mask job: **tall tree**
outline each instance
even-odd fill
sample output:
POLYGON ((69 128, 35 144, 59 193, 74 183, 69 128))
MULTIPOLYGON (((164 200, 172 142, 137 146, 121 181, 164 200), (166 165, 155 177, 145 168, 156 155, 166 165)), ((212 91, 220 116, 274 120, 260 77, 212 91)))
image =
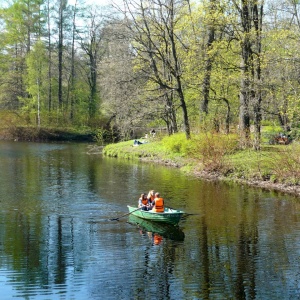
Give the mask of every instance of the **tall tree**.
POLYGON ((258 150, 260 143, 261 100, 261 62, 262 56, 261 47, 263 12, 264 0, 259 1, 255 0, 241 0, 240 2, 233 0, 233 3, 238 13, 240 22, 240 30, 237 26, 236 33, 241 45, 241 63, 240 67, 241 71, 240 98, 239 128, 240 132, 240 143, 242 147, 247 147, 251 145, 250 136, 250 132, 251 108, 254 107, 255 138, 254 147, 258 150))
POLYGON ((48 113, 50 114, 52 107, 52 49, 51 30, 51 13, 50 15, 51 9, 50 4, 50 0, 47 0, 46 8, 47 16, 47 32, 48 52, 48 97, 48 113))
POLYGON ((65 18, 66 18, 65 14, 67 7, 67 0, 58 0, 58 8, 59 6, 58 13, 58 24, 57 22, 58 28, 58 105, 60 110, 62 110, 63 106, 63 54, 64 36, 64 32, 65 18))
POLYGON ((73 8, 73 16, 72 29, 72 33, 71 60, 71 67, 70 82, 71 80, 70 87, 70 98, 71 96, 70 104, 71 108, 70 109, 70 118, 72 121, 74 117, 74 113, 75 95, 75 79, 76 75, 75 68, 75 49, 76 31, 76 27, 77 7, 77 0, 75 0, 75 2, 73 8))
POLYGON ((207 115, 208 113, 208 108, 209 96, 211 80, 211 74, 213 62, 213 57, 211 54, 211 49, 215 40, 216 29, 215 28, 214 15, 217 11, 217 0, 209 0, 208 9, 207 13, 210 18, 207 28, 207 41, 205 47, 205 54, 204 71, 204 75, 202 87, 202 92, 201 111, 207 115))
POLYGON ((47 80, 47 61, 46 50, 43 43, 39 41, 34 44, 32 51, 28 55, 26 60, 27 64, 27 68, 28 72, 25 80, 27 84, 27 90, 30 96, 24 99, 23 98, 24 103, 23 108, 27 113, 36 115, 36 123, 40 128, 41 122, 41 112, 47 108, 46 102, 47 80))
POLYGON ((1 91, 7 95, 5 97, 7 106, 11 108, 20 108, 19 97, 23 98, 27 96, 26 87, 23 80, 26 69, 26 55, 30 52, 31 46, 41 35, 44 21, 41 11, 43 0, 16 0, 9 6, 2 9, 1 15, 5 29, 2 34, 4 51, 2 53, 7 53, 5 66, 9 64, 8 69, 11 71, 5 74, 5 85, 6 89, 1 91))
POLYGON ((86 35, 81 37, 81 47, 87 57, 88 73, 87 75, 90 92, 89 94, 88 107, 89 117, 91 121, 94 117, 95 118, 97 110, 99 107, 98 74, 99 75, 98 69, 98 65, 104 54, 105 49, 102 47, 103 37, 103 31, 104 19, 95 9, 91 7, 89 11, 87 30, 86 35))
MULTIPOLYGON (((178 48, 182 46, 179 33, 177 33, 178 29, 176 25, 181 16, 180 13, 183 9, 184 3, 173 0, 155 0, 146 2, 142 1, 130 1, 125 1, 126 8, 123 12, 126 18, 131 21, 127 24, 132 31, 135 43, 134 44, 138 58, 139 65, 147 75, 150 81, 156 86, 158 91, 162 91, 165 96, 161 98, 168 101, 170 109, 174 107, 169 102, 174 99, 170 94, 174 91, 179 102, 182 114, 182 122, 187 139, 190 139, 190 127, 188 114, 184 91, 181 58, 180 59, 178 48)), ((177 130, 176 125, 173 129, 177 130)), ((172 113, 168 115, 172 117, 172 113)))

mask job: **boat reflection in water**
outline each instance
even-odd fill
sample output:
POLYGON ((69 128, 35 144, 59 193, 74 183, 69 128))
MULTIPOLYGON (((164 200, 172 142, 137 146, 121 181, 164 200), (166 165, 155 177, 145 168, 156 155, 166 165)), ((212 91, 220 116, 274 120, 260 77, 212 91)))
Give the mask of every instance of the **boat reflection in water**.
POLYGON ((143 231, 147 232, 149 237, 151 237, 153 241, 153 244, 157 245, 160 244, 163 239, 164 238, 176 241, 183 241, 185 236, 184 237, 184 232, 177 226, 172 225, 168 224, 151 221, 140 218, 133 215, 128 216, 128 223, 135 225, 137 225, 137 227, 143 231))

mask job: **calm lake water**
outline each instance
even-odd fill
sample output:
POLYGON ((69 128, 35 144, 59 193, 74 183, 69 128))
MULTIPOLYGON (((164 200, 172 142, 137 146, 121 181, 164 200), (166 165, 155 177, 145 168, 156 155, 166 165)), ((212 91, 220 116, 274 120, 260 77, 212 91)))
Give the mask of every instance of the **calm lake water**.
POLYGON ((109 158, 89 153, 89 146, 85 144, 59 144, 8 142, 0 141, 0 299, 10 299, 184 299, 300 299, 300 200, 289 196, 236 185, 204 181, 186 176, 176 169, 109 158), (188 216, 180 222, 179 227, 166 228, 148 222, 140 223, 138 219, 126 216, 117 221, 109 220, 127 213, 127 204, 136 204, 140 194, 151 189, 159 191, 168 205, 197 215, 188 216))

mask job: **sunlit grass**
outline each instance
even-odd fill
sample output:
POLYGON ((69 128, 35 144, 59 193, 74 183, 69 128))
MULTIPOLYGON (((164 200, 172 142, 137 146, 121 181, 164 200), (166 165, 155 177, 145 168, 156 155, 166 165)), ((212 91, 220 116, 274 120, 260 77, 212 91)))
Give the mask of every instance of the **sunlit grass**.
POLYGON ((129 159, 143 159, 162 162, 171 161, 180 166, 186 172, 201 171, 210 172, 214 172, 226 177, 233 179, 260 180, 276 182, 284 182, 290 184, 298 184, 300 181, 300 158, 298 153, 300 153, 300 147, 298 144, 286 145, 262 145, 261 150, 257 151, 252 149, 238 150, 237 137, 233 135, 229 136, 213 135, 201 134, 203 135, 193 136, 191 140, 187 141, 182 133, 158 140, 153 140, 148 143, 137 146, 133 146, 133 140, 125 142, 109 145, 104 148, 104 154, 110 156, 121 157, 129 159))

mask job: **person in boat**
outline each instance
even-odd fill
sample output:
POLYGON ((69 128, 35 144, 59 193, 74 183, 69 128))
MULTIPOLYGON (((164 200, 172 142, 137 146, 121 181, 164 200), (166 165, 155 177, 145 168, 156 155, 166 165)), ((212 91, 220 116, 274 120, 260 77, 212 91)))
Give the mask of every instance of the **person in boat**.
POLYGON ((149 209, 147 210, 151 210, 153 206, 155 197, 155 192, 154 190, 150 190, 148 193, 147 198, 149 202, 149 209))
POLYGON ((148 193, 147 198, 149 201, 151 205, 154 201, 155 197, 155 191, 154 190, 150 190, 148 193))
POLYGON ((149 199, 148 201, 147 197, 145 193, 142 193, 139 199, 138 203, 138 207, 141 208, 143 209, 141 210, 148 210, 150 206, 149 199))
POLYGON ((152 211, 155 212, 164 212, 164 200, 157 191, 155 194, 155 199, 154 199, 152 211))

